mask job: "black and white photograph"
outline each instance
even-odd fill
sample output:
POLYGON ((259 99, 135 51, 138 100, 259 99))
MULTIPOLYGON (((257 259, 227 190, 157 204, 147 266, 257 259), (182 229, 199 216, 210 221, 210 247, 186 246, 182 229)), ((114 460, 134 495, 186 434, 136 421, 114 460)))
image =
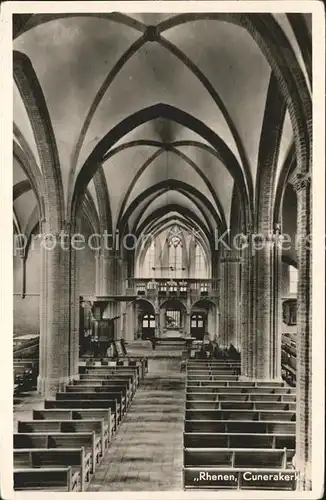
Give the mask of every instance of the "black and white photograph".
POLYGON ((0 493, 4 500, 39 497, 55 492, 83 493, 94 499, 99 492, 118 499, 322 498, 324 485, 324 381, 325 123, 325 14, 322 1, 270 1, 258 2, 5 2, 1 7, 2 136, 1 141, 1 254, 1 304, 2 312, 0 493))

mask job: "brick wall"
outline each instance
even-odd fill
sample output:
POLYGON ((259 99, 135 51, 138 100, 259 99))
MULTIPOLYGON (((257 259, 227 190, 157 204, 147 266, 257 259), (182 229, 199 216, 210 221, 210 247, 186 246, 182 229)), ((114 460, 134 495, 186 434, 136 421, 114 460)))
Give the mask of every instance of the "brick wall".
MULTIPOLYGON (((91 295, 95 293, 95 258, 94 251, 85 244, 85 249, 76 251, 76 264, 78 267, 78 283, 77 287, 79 291, 80 295, 91 295)), ((87 221, 84 216, 80 213, 80 233, 84 235, 87 242, 88 237, 93 233, 87 221)))
MULTIPOLYGON (((288 184, 285 192, 283 201, 282 222, 282 232, 290 236, 291 237, 291 241, 295 242, 295 236, 297 229, 297 200, 295 192, 294 192, 291 184, 288 184)), ((292 260, 297 261, 297 253, 294 243, 290 249, 283 249, 283 256, 290 258, 292 260)))

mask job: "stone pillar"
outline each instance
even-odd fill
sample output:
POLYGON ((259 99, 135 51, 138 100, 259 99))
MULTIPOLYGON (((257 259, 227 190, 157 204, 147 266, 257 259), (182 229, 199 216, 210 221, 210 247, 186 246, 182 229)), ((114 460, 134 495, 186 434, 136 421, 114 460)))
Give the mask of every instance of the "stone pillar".
POLYGON ((220 315, 219 310, 216 309, 215 314, 215 329, 214 338, 214 342, 217 342, 218 340, 220 328, 220 315))
POLYGON ((228 278, 228 274, 227 261, 223 256, 220 261, 220 281, 219 285, 220 294, 219 292, 220 298, 220 328, 218 340, 219 345, 223 348, 228 347, 227 338, 227 314, 228 292, 228 283, 227 285, 228 278))
POLYGON ((299 485, 299 490, 310 491, 312 486, 312 321, 311 260, 311 245, 308 239, 311 234, 312 223, 311 218, 311 195, 310 174, 303 175, 295 174, 293 185, 297 195, 297 246, 298 268, 298 284, 297 341, 296 345, 297 353, 297 378, 296 429, 296 468, 301 474, 299 485))
POLYGON ((191 311, 187 310, 186 312, 185 319, 185 335, 187 336, 191 336, 191 311))
POLYGON ((135 310, 135 305, 132 301, 132 303, 127 303, 126 306, 126 322, 125 337, 124 337, 126 341, 133 341, 135 338, 136 323, 135 310))
POLYGON ((165 324, 165 308, 163 307, 164 308, 160 308, 160 321, 161 337, 164 330, 166 325, 165 324))
POLYGON ((25 298, 26 292, 26 258, 25 249, 23 249, 19 251, 20 260, 21 276, 21 298, 25 298))
POLYGON ((280 265, 281 253, 277 250, 278 240, 278 234, 274 234, 256 235, 255 242, 254 262, 256 278, 254 292, 255 313, 254 320, 253 368, 252 371, 253 375, 256 379, 267 380, 281 380, 281 362, 280 358, 281 346, 281 334, 277 327, 278 325, 275 314, 280 309, 276 307, 275 297, 280 291, 274 289, 276 283, 280 282, 280 277, 275 274, 280 272, 280 265))
POLYGON ((243 234, 244 242, 240 251, 241 253, 241 324, 241 375, 245 378, 253 378, 253 341, 252 314, 252 304, 253 300, 252 296, 252 292, 254 284, 254 277, 252 271, 252 264, 251 233, 249 229, 248 234, 243 234))
POLYGON ((229 347, 231 343, 235 346, 239 346, 240 342, 240 312, 239 308, 240 298, 240 258, 230 254, 222 257, 220 263, 221 268, 220 271, 220 319, 221 323, 220 328, 219 343, 221 347, 229 347))
MULTIPOLYGON (((117 256, 113 254, 111 250, 102 249, 100 256, 101 266, 100 264, 101 272, 101 296, 113 296, 119 294, 119 284, 118 267, 117 263, 118 261, 117 256)), ((112 318, 120 315, 120 307, 116 300, 112 299, 108 303, 102 318, 112 318)), ((116 336, 119 336, 121 327, 120 321, 115 323, 115 332, 116 336)))
POLYGON ((120 302, 120 314, 121 318, 120 325, 120 330, 119 337, 122 338, 126 339, 126 302, 120 302))
POLYGON ((155 337, 159 337, 161 336, 160 331, 160 313, 161 312, 157 311, 155 313, 155 337))
POLYGON ((40 248, 41 252, 40 309, 40 342, 39 365, 38 390, 46 399, 52 395, 78 374, 78 360, 76 363, 76 332, 71 329, 71 314, 72 304, 71 285, 72 267, 75 267, 75 261, 71 260, 70 235, 66 234, 67 238, 63 238, 61 233, 51 234, 48 228, 43 227, 43 235, 40 248))
POLYGON ((275 228, 275 243, 273 247, 273 286, 272 290, 273 294, 271 307, 272 306, 273 311, 272 318, 273 323, 272 326, 274 333, 274 346, 273 361, 276 378, 282 379, 281 356, 282 332, 282 319, 283 317, 282 306, 282 249, 283 237, 281 233, 281 224, 277 224, 275 228))
POLYGON ((72 369, 71 378, 78 379, 79 363, 79 353, 80 331, 80 326, 79 322, 80 316, 80 299, 79 290, 77 286, 79 282, 78 276, 79 270, 76 261, 76 250, 72 249, 70 258, 71 266, 71 278, 70 303, 70 332, 71 330, 70 339, 71 348, 70 351, 70 362, 72 369))
POLYGON ((278 226, 277 231, 253 236, 249 234, 247 238, 247 243, 242 250, 241 277, 241 371, 243 377, 261 380, 281 380, 281 257, 282 249, 278 226))
POLYGON ((95 250, 94 256, 95 260, 95 295, 97 296, 101 296, 102 294, 102 268, 101 251, 99 250, 95 250))

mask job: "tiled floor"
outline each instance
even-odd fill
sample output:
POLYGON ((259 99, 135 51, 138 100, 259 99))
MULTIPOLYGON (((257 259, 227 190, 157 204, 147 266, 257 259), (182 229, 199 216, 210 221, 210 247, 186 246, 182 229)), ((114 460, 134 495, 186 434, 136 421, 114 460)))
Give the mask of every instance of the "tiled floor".
POLYGON ((131 406, 109 448, 107 452, 90 483, 88 491, 147 491, 182 490, 182 485, 184 402, 185 375, 180 372, 180 360, 168 360, 168 371, 165 363, 159 363, 149 372, 136 394, 131 406))

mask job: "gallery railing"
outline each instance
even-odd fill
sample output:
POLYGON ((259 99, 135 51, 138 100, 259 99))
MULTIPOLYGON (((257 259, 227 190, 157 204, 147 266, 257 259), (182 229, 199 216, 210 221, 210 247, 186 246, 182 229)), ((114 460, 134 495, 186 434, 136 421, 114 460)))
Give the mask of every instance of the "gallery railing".
POLYGON ((174 280, 161 278, 159 279, 133 278, 126 281, 126 295, 149 296, 169 297, 171 298, 176 297, 181 298, 189 295, 201 298, 206 297, 218 297, 218 280, 202 279, 176 279, 174 280))

